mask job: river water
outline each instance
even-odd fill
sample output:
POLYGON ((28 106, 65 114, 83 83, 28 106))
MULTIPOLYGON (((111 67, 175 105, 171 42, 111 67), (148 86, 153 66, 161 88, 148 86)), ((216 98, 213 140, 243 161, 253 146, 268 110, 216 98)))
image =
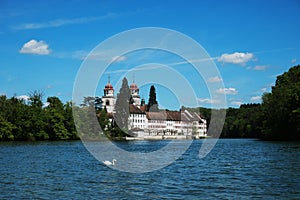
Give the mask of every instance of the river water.
MULTIPOLYGON (((166 167, 152 172, 135 174, 123 172, 109 168, 97 160, 88 152, 80 141, 64 142, 8 142, 0 143, 0 199, 247 199, 251 198, 258 199, 300 199, 300 142, 267 142, 249 139, 220 139, 214 148, 205 158, 199 159, 199 148, 203 141, 199 140, 194 141, 190 147, 177 161, 166 167)), ((169 141, 133 141, 131 142, 120 142, 116 145, 122 148, 134 150, 135 148, 146 152, 150 149, 159 149, 169 141)))

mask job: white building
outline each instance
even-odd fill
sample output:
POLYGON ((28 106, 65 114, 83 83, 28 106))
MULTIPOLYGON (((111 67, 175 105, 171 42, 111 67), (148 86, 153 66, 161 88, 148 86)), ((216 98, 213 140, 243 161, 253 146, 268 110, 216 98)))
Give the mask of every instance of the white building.
POLYGON ((130 86, 130 90, 133 102, 133 106, 134 105, 138 107, 140 107, 141 103, 140 101, 139 90, 138 86, 133 82, 130 86))
MULTIPOLYGON (((187 136, 196 138, 207 137, 207 122, 199 113, 186 110, 180 111, 168 111, 150 112, 146 112, 146 107, 144 99, 141 101, 140 99, 138 86, 133 82, 130 86, 130 90, 132 98, 132 104, 129 104, 129 112, 128 125, 129 131, 133 136, 138 137, 160 136, 165 137, 170 136, 187 136)), ((112 116, 115 111, 114 107, 115 107, 116 100, 114 96, 114 90, 112 85, 108 82, 104 89, 104 95, 102 98, 102 106, 106 108, 108 113, 112 116)))
POLYGON ((108 82, 105 86, 104 91, 104 95, 102 97, 102 105, 103 109, 105 106, 108 113, 112 113, 114 112, 114 108, 115 106, 116 100, 114 96, 114 91, 113 87, 110 83, 108 80, 108 82))
POLYGON ((152 136, 157 135, 182 135, 194 137, 203 137, 207 136, 206 125, 206 120, 202 118, 199 114, 195 112, 191 112, 187 110, 182 111, 169 111, 151 112, 147 112, 148 126, 145 130, 145 132, 152 136))
POLYGON ((138 108, 137 106, 130 104, 129 107, 129 113, 128 125, 129 129, 143 129, 147 128, 148 124, 148 120, 146 116, 146 113, 138 108))

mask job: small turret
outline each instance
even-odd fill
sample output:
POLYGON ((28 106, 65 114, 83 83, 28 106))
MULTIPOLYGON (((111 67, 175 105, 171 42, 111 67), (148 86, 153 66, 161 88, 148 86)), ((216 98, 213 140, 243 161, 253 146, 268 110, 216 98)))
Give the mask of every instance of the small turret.
POLYGON ((130 86, 130 89, 131 95, 133 102, 134 105, 139 107, 140 106, 140 102, 139 89, 137 85, 137 84, 134 83, 134 80, 130 86))
POLYGON ((141 101, 141 106, 145 106, 145 99, 143 97, 141 101))
POLYGON ((102 107, 107 109, 107 112, 110 113, 114 112, 114 108, 116 100, 114 96, 114 89, 112 85, 110 83, 110 78, 108 75, 108 82, 105 86, 104 91, 104 96, 102 98, 102 107))

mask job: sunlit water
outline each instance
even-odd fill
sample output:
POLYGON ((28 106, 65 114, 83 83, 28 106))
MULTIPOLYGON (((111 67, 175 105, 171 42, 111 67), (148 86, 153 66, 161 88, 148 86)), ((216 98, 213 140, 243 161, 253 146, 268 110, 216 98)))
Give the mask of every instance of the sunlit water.
MULTIPOLYGON (((270 199, 300 199, 300 143, 272 142, 266 142, 254 140, 235 140, 223 139, 218 140, 217 144, 207 157, 199 159, 198 155, 202 140, 194 141, 189 150, 174 163, 160 170, 148 173, 138 174, 121 172, 107 167, 93 157, 85 148, 80 141, 70 142, 40 142, 30 143, 26 142, 14 143, 0 143, 0 199, 125 199, 247 199, 251 198, 270 199)), ((165 145, 168 141, 136 141, 134 142, 119 142, 118 146, 131 151, 147 152, 151 149, 155 150, 165 145)))

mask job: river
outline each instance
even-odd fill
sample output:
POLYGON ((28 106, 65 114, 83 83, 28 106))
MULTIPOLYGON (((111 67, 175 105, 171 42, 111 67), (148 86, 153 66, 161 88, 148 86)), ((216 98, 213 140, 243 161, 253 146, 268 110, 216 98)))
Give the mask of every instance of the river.
MULTIPOLYGON (((56 142, 0 142, 0 199, 247 199, 251 198, 264 199, 300 199, 300 142, 268 142, 250 139, 219 139, 215 147, 205 158, 199 159, 199 148, 203 141, 195 140, 187 151, 175 162, 159 170, 146 173, 128 173, 115 170, 105 166, 91 155, 80 141, 56 142)), ((129 142, 119 142, 118 146, 125 149, 138 149, 146 152, 150 149, 159 149, 169 141, 131 141, 129 142)))

